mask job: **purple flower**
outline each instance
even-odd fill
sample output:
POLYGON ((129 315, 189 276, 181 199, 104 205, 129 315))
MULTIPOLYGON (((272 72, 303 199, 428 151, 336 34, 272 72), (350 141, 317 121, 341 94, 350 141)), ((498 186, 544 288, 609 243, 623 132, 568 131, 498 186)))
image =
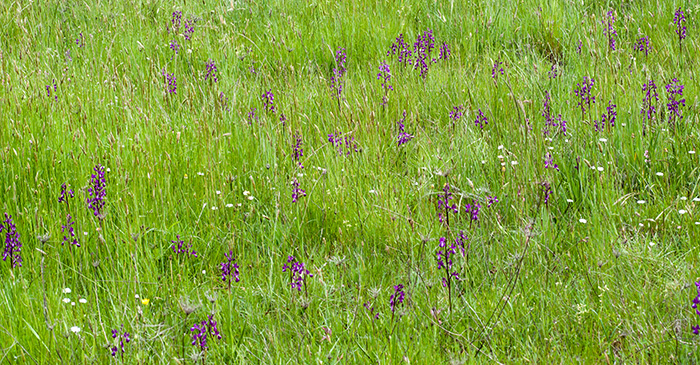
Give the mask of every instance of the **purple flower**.
POLYGON ((644 36, 638 39, 637 39, 635 44, 633 45, 633 49, 636 51, 645 53, 645 56, 648 56, 648 54, 652 47, 651 47, 649 38, 646 36, 644 36))
POLYGON ((161 74, 165 77, 166 87, 166 91, 170 94, 177 94, 177 80, 174 74, 168 73, 167 73, 165 69, 163 69, 161 74))
POLYGON ((487 194, 487 202, 488 200, 487 207, 489 208, 494 204, 499 202, 498 198, 494 195, 495 196, 488 196, 487 194))
POLYGON ((480 109, 478 109, 478 113, 475 120, 475 125, 480 127, 482 130, 483 128, 485 127, 483 126, 488 124, 488 120, 480 109))
POLYGON ((404 39, 404 35, 400 34, 392 44, 388 52, 387 51, 387 56, 394 55, 398 54, 398 62, 404 64, 404 66, 411 63, 412 53, 404 39))
POLYGON ((404 124, 406 116, 406 112, 404 109, 403 114, 403 116, 397 123, 399 131, 398 138, 398 144, 399 148, 402 144, 408 143, 412 138, 413 140, 414 136, 406 132, 405 133, 405 128, 404 124))
POLYGON ((492 76, 491 76, 494 81, 494 83, 497 83, 498 72, 500 75, 504 75, 504 69, 500 66, 503 64, 500 60, 496 60, 492 67, 492 76))
POLYGON ((452 243, 448 248, 445 237, 440 237, 439 244, 437 255, 436 253, 438 264, 438 270, 445 269, 445 275, 442 279, 443 287, 450 289, 451 287, 451 278, 453 277, 459 281, 459 276, 456 271, 452 271, 453 265, 453 256, 457 254, 457 249, 460 248, 464 253, 464 242, 468 238, 460 231, 460 237, 456 238, 454 243, 452 243))
POLYGON ((253 121, 258 122, 259 119, 256 113, 257 109, 253 107, 251 107, 249 113, 248 111, 247 116, 248 124, 251 125, 253 121))
POLYGON ((439 59, 443 59, 444 60, 448 59, 451 54, 450 50, 445 42, 443 42, 442 47, 441 45, 440 50, 439 59))
POLYGON ((343 89, 343 77, 346 72, 346 65, 347 57, 345 52, 345 48, 338 48, 338 49, 335 55, 336 66, 333 70, 333 74, 331 77, 331 85, 334 90, 334 96, 337 98, 339 103, 343 89))
POLYGON ((301 196, 306 196, 306 194, 305 190, 299 188, 299 183, 296 177, 292 182, 292 188, 293 186, 292 195, 292 203, 296 203, 301 196))
POLYGON ((548 206, 548 202, 552 192, 551 185, 547 182, 545 181, 540 184, 542 188, 543 192, 543 198, 544 196, 543 203, 548 206))
POLYGON ((222 91, 219 95, 219 100, 222 106, 222 108, 226 110, 227 112, 230 111, 229 104, 229 100, 222 91))
POLYGON ((205 80, 206 82, 209 78, 213 79, 214 82, 218 82, 218 70, 213 60, 209 59, 209 60, 206 65, 207 74, 205 76, 205 80))
POLYGON ((67 219, 66 217, 67 223, 61 227, 64 234, 62 245, 68 243, 77 247, 81 247, 76 237, 73 226, 75 222, 72 219, 71 215, 67 213, 67 219), (68 235, 65 234, 67 229, 68 235))
POLYGON ((668 122, 672 124, 678 120, 682 120, 683 118, 682 112, 680 108, 681 106, 685 106, 685 99, 679 99, 683 97, 683 93, 684 85, 679 84, 678 78, 674 78, 667 86, 666 84, 666 90, 668 94, 668 98, 667 109, 669 112, 669 118, 668 122))
POLYGON ((463 105, 458 105, 460 106, 454 106, 452 110, 449 114, 450 119, 452 119, 454 123, 458 121, 463 115, 463 111, 462 110, 464 109, 463 105))
POLYGON ((91 181, 87 190, 88 194, 87 205, 88 203, 88 208, 92 210, 95 216, 101 220, 105 217, 103 209, 104 209, 106 195, 106 191, 105 168, 99 164, 94 167, 94 174, 91 175, 91 181))
POLYGON ((130 334, 127 332, 120 332, 124 330, 123 325, 122 325, 120 330, 116 329, 112 330, 112 338, 115 339, 119 338, 119 342, 118 345, 115 345, 110 348, 112 356, 115 357, 118 352, 121 351, 121 355, 122 361, 125 351, 125 343, 130 343, 130 334))
POLYGON ((445 222, 449 227, 449 214, 451 210, 455 214, 459 213, 456 204, 450 204, 450 202, 453 198, 452 194, 450 191, 450 187, 448 183, 446 183, 443 188, 442 194, 438 193, 438 215, 440 223, 445 222), (444 210, 444 216, 442 215, 444 210))
POLYGON ((261 95, 261 98, 264 104, 265 109, 269 112, 271 113, 275 113, 274 99, 274 95, 271 91, 271 89, 266 91, 261 95))
POLYGON ((61 191, 60 195, 58 199, 58 203, 63 203, 64 201, 67 205, 68 203, 67 197, 68 198, 74 198, 74 193, 73 189, 69 189, 69 185, 65 184, 64 182, 61 186, 61 191))
MULTIPOLYGON (((700 281, 696 282, 695 281, 696 291, 696 295, 694 299, 693 298, 692 303, 691 307, 695 310, 695 312, 699 317, 700 315, 700 311, 698 308, 698 304, 700 304, 700 281)), ((698 325, 694 325, 696 326, 692 326, 693 332, 693 333, 697 335, 700 334, 700 326, 698 325)))
POLYGON ((656 105, 659 100, 657 91, 657 87, 653 79, 651 79, 647 83, 643 85, 642 90, 645 94, 643 101, 643 104, 641 112, 643 115, 643 132, 645 135, 646 124, 651 124, 655 119, 656 114, 657 110, 656 105))
POLYGON ((590 111, 591 103, 595 103, 595 96, 592 94, 595 83, 594 79, 584 76, 583 81, 583 85, 577 83, 577 87, 574 89, 574 93, 581 99, 578 101, 578 105, 582 111, 582 119, 587 109, 590 111))
POLYGON ((196 323, 189 329, 192 333, 192 346, 199 346, 200 351, 204 351, 208 348, 207 345, 207 321, 203 321, 200 323, 196 323))
POLYGON ((613 10, 609 10, 606 14, 601 22, 604 25, 603 32, 608 38, 608 43, 610 50, 615 51, 616 49, 616 42, 614 38, 617 34, 614 28, 615 18, 613 10))
POLYGON ((184 25, 185 31, 184 29, 183 35, 186 40, 191 40, 191 38, 194 32, 194 26, 196 22, 196 19, 187 19, 189 20, 185 20, 184 25))
POLYGON ((279 119, 283 126, 283 128, 286 124, 287 117, 286 117, 284 113, 280 113, 280 115, 279 119))
POLYGON ((552 64, 551 68, 548 74, 550 79, 555 79, 558 75, 557 65, 556 64, 552 64))
MULTIPOLYGON (((169 48, 174 51, 176 55, 179 53, 180 46, 176 40, 172 40, 169 45, 169 48)), ((172 57, 171 58, 172 60, 172 57)))
MULTIPOLYGON (((414 44, 413 56, 414 54, 415 58, 413 61, 413 67, 420 70, 420 76, 425 80, 428 70, 429 65, 431 61, 430 54, 435 45, 434 41, 435 41, 431 28, 422 33, 424 34, 418 36, 414 44)), ((433 63, 437 61, 432 59, 433 63)))
POLYGON ((686 20, 683 12, 680 6, 676 11, 674 15, 673 23, 676 28, 675 31, 677 33, 679 41, 679 48, 681 45, 682 40, 686 38, 686 28, 685 24, 686 20))
POLYGON ((171 245, 171 248, 178 257, 182 254, 184 254, 186 258, 189 255, 196 257, 198 257, 197 252, 193 250, 191 242, 186 245, 183 243, 185 242, 180 239, 179 235, 176 235, 176 240, 172 241, 173 245, 171 245))
POLYGON ((553 162, 553 158, 552 154, 548 152, 545 157, 545 169, 549 168, 553 168, 558 171, 559 171, 558 165, 553 162))
POLYGON ((176 11, 172 13, 171 20, 171 28, 169 28, 169 32, 171 30, 176 33, 178 32, 181 24, 182 12, 180 11, 176 11))
POLYGON ((392 313, 395 312, 396 307, 399 305, 403 304, 405 298, 404 285, 400 284, 394 286, 394 293, 390 296, 390 300, 389 302, 392 313))
POLYGON ((391 72, 389 66, 386 62, 382 62, 379 67, 379 72, 377 75, 377 80, 383 80, 381 85, 384 91, 384 97, 383 95, 382 105, 386 105, 388 101, 388 91, 391 90, 393 91, 393 87, 389 83, 391 76, 391 72))
POLYGON ((373 306, 369 300, 367 303, 366 301, 363 305, 370 313, 370 314, 374 320, 378 319, 379 318, 379 314, 378 310, 375 314, 375 309, 374 304, 373 306))
MULTIPOLYGON (((55 79, 53 81, 53 92, 54 100, 57 101, 57 85, 55 79)), ((45 85, 45 88, 47 93, 47 97, 51 97, 52 90, 51 85, 45 85)))
POLYGON ((581 40, 579 38, 579 40, 577 44, 576 52, 580 55, 582 51, 582 46, 583 44, 581 40))
POLYGON ((357 145, 353 136, 348 136, 342 137, 340 133, 336 132, 334 133, 328 134, 328 140, 338 151, 338 155, 343 155, 343 147, 345 150, 345 155, 348 156, 353 152, 359 152, 357 145))
POLYGON ((472 204, 466 204, 465 207, 465 213, 469 215, 470 220, 470 224, 473 222, 478 222, 479 218, 479 214, 481 206, 476 200, 472 200, 472 204))
POLYGON ((294 290, 295 288, 299 291, 302 291, 302 286, 304 286, 306 277, 313 277, 313 275, 305 268, 305 264, 301 262, 297 261, 295 257, 290 255, 282 269, 283 272, 286 272, 289 268, 290 276, 290 285, 294 290))
POLYGON ((296 161, 298 165, 302 170, 304 167, 302 164, 301 159, 304 155, 303 147, 303 143, 301 135, 298 133, 296 134, 295 135, 296 143, 294 147, 293 155, 294 161, 296 161))
POLYGON ((80 32, 78 37, 75 42, 78 47, 80 48, 84 47, 85 43, 84 41, 84 37, 82 32, 80 32))
POLYGON ((12 269, 13 268, 22 266, 22 261, 21 253, 22 245, 19 239, 20 237, 19 233, 16 231, 16 227, 12 220, 12 216, 5 213, 5 217, 4 224, 0 223, 0 233, 5 232, 5 246, 3 254, 3 261, 6 261, 9 256, 10 259, 12 269))
POLYGON ((227 282, 230 290, 232 276, 236 283, 240 281, 239 274, 239 265, 235 262, 235 258, 233 256, 232 251, 227 252, 229 253, 225 253, 226 261, 220 263, 220 268, 222 275, 222 281, 227 282))

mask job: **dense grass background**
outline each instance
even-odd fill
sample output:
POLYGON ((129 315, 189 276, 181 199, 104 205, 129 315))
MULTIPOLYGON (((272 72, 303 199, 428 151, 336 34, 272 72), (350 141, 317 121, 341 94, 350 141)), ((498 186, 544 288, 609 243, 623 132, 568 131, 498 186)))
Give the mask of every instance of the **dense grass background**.
POLYGON ((0 7, 0 206, 14 219, 23 244, 23 267, 0 266, 0 363, 116 362, 139 363, 251 363, 484 362, 695 362, 698 342, 690 327, 700 322, 690 305, 696 291, 700 215, 698 98, 698 28, 694 1, 520 1, 498 4, 488 1, 336 1, 114 2, 3 2, 0 7), (410 43, 431 28, 438 46, 445 41, 453 56, 431 66, 425 80, 386 52, 401 32, 410 43), (468 254, 455 260, 462 279, 452 289, 452 313, 435 256, 440 236, 451 241, 461 229, 469 238, 468 254), (106 218, 100 222, 85 205, 88 185, 96 163, 108 167, 106 218), (205 358, 191 344, 190 327, 215 312, 223 339, 209 338, 205 358), (642 135, 642 85, 653 77, 659 88, 658 120, 642 135), (668 125, 666 85, 674 77, 685 86, 684 120, 668 125), (288 255, 295 255, 314 274, 301 293, 292 290, 282 269, 288 255), (449 182, 461 211, 448 228, 438 221, 437 196, 449 182), (567 134, 543 135, 542 99, 551 92, 553 113, 567 119, 567 134), (341 102, 333 97, 330 80, 338 47, 347 49, 347 71, 341 102), (595 78, 595 105, 583 117, 573 90, 586 76, 595 78), (231 249, 240 265, 241 281, 228 290, 217 267, 231 249), (132 338, 122 359, 110 357, 111 330, 123 326, 132 338), (169 31, 174 10, 197 22, 191 40, 169 31), (326 135, 338 132, 355 138, 359 152, 339 156, 326 135), (617 51, 610 51, 600 21, 611 8, 616 13, 617 51), (596 133, 593 125, 610 101, 617 105, 617 126, 596 133), (62 244, 66 213, 75 217, 81 247, 73 250, 62 244), (377 69, 383 60, 391 66, 393 90, 385 107, 377 69), (186 259, 173 256, 170 246, 177 234, 192 245, 199 257, 186 259), (688 35, 680 51, 672 20, 675 9, 684 8, 688 35), (406 286, 406 301, 392 314, 388 300, 398 283, 406 286), (405 129, 416 138, 397 148, 397 123, 406 110, 405 129), (304 139, 303 171, 292 159, 296 132, 304 139), (647 57, 632 50, 633 42, 646 34, 654 47, 647 57), (462 208, 474 200, 483 205, 479 221, 472 224, 462 208), (63 182, 77 191, 69 206, 56 202, 63 182), (265 113, 260 94, 272 90, 277 114, 265 113), (204 81, 208 59, 216 62, 220 82, 204 81), (308 195, 293 204, 291 181, 295 176, 308 195), (177 94, 168 95, 163 70, 177 77, 177 94), (479 108, 489 118, 483 131, 473 124, 479 108), (462 104, 465 114, 457 123, 449 119, 449 111, 462 104), (493 81, 491 67, 500 59, 506 74, 493 81), (543 181, 553 188, 547 205, 543 203, 543 181), (549 151, 560 171, 543 167, 549 151), (259 118, 249 125, 247 114, 255 107, 259 118), (173 39, 182 46, 177 54, 168 47, 173 39), (560 75, 553 80, 547 75, 554 64, 560 75), (501 200, 487 208, 487 195, 501 200), (185 303, 198 309, 186 316, 185 303))

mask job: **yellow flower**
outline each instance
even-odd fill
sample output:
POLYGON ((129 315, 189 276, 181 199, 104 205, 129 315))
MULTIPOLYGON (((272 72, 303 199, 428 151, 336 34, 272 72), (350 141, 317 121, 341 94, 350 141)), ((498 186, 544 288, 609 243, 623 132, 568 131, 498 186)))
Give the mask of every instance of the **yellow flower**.
POLYGON ((146 298, 142 299, 141 301, 144 306, 148 306, 150 302, 150 300, 146 298))

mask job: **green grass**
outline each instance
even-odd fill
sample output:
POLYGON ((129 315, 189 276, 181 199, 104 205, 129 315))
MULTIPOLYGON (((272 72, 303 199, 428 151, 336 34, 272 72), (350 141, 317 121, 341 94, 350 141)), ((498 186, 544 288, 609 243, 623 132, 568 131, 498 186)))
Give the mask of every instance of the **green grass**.
POLYGON ((0 363, 90 363, 123 362, 111 356, 112 328, 130 332, 123 363, 415 363, 696 362, 698 338, 690 328, 700 321, 691 306, 699 273, 700 189, 698 112, 698 6, 691 2, 582 1, 578 2, 402 1, 353 1, 264 1, 184 2, 176 6, 164 1, 82 2, 4 2, 0 7, 0 208, 12 216, 21 237, 23 266, 11 270, 9 260, 0 264, 0 363), (446 41, 453 55, 430 66, 425 80, 385 52, 401 32, 410 44, 427 29, 432 29, 438 47, 446 41), (460 276, 448 297, 436 257, 441 236, 450 244, 461 230, 469 237, 466 255, 454 258, 460 276), (101 221, 86 206, 90 176, 98 163, 108 168, 105 219, 101 221), (208 338, 209 348, 202 357, 191 343, 190 327, 214 313, 223 339, 208 338), (683 120, 668 124, 666 84, 674 77, 685 86, 683 120), (642 86, 652 77, 659 89, 658 120, 642 129, 642 86), (283 265, 292 254, 312 272, 301 293, 291 289, 283 265), (342 46, 348 55, 341 103, 330 90, 335 51, 342 46), (448 182, 461 213, 450 216, 450 228, 438 221, 437 197, 448 182), (543 100, 549 91, 553 113, 567 120, 567 133, 544 135, 543 100), (585 76, 595 78, 595 105, 582 116, 574 90, 585 76), (240 267, 241 281, 227 289, 218 267, 231 249, 240 267), (191 41, 168 31, 174 10, 196 21, 191 41), (617 51, 610 51, 600 21, 609 8, 616 10, 617 51), (359 151, 340 155, 326 135, 338 132, 355 139, 359 151), (610 101, 617 105, 617 124, 597 133, 593 126, 610 101), (381 106, 383 91, 376 72, 384 60, 393 70, 388 105, 381 106), (687 36, 680 50, 671 19, 679 5, 686 11, 687 36), (81 248, 64 246, 61 227, 72 214, 81 248), (170 247, 177 234, 197 252, 199 257, 176 257, 170 247), (397 148, 397 122, 406 110, 405 129, 416 138, 397 148), (398 283, 405 285, 406 299, 392 314, 389 299, 398 283), (640 36, 649 35, 653 48, 647 57, 631 49, 640 36), (478 222, 472 224, 463 207, 476 200, 482 206, 478 222), (292 159, 297 133, 303 137, 303 169, 292 159), (76 191, 68 206, 56 202, 64 182, 76 191), (260 94, 271 89, 277 113, 265 113, 260 94), (217 63, 219 82, 203 81, 209 59, 217 63), (177 77, 177 94, 168 95, 163 71, 177 77), (306 195, 293 204, 291 181, 296 177, 306 195), (464 117, 453 123, 448 113, 457 105, 464 106, 464 117), (493 81, 491 66, 501 60, 506 74, 493 81), (473 124, 479 108, 489 120, 483 130, 473 124), (544 169, 545 154, 551 153, 560 170, 544 169), (249 124, 250 108, 257 108, 258 119, 249 124), (168 47, 173 39, 182 46, 177 54, 168 47), (487 208, 487 195, 501 200, 487 208), (186 316, 182 302, 197 309, 186 316), (546 205, 544 181, 552 188, 546 205), (554 63, 560 76, 547 77, 554 63), (84 46, 75 43, 82 32, 84 46))

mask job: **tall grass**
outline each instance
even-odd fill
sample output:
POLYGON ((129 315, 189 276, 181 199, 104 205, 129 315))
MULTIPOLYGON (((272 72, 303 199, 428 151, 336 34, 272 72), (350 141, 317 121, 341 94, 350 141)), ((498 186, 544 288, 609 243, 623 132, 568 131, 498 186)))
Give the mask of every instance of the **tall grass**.
POLYGON ((122 361, 130 363, 271 363, 472 362, 691 362, 697 359, 697 339, 690 327, 699 321, 691 306, 698 274, 696 242, 700 239, 698 151, 698 5, 688 2, 593 1, 589 2, 359 1, 317 1, 135 2, 12 2, 0 4, 0 207, 14 218, 23 246, 23 267, 1 265, 0 363, 111 362, 112 330, 121 327, 132 335, 122 361), (452 56, 431 65, 425 80, 386 52, 400 33, 411 42, 430 28, 438 46, 445 41, 452 56), (440 236, 452 240, 461 229, 470 239, 452 294, 452 312, 436 258, 440 236), (97 163, 108 167, 106 217, 99 221, 85 205, 90 176, 97 163), (191 343, 190 327, 214 313, 223 339, 208 338, 209 349, 202 355, 191 343), (659 88, 658 120, 642 134, 642 85, 653 77, 659 88), (676 77, 685 87, 684 119, 670 126, 664 86, 676 77), (448 182, 461 212, 446 226, 438 221, 437 195, 448 182), (291 288, 282 267, 292 254, 312 272, 301 292, 291 288), (347 68, 340 104, 330 89, 335 50, 346 48, 347 68), (568 131, 544 136, 543 99, 550 92, 553 113, 566 119, 568 131), (229 292, 217 269, 230 249, 240 266, 241 280, 229 292), (574 90, 584 76, 595 78, 595 104, 582 116, 574 90), (616 11, 617 50, 610 51, 600 20, 609 9, 616 11), (680 52, 671 19, 679 6, 686 11, 688 35, 680 52), (338 132, 355 139, 359 151, 340 155, 326 135, 338 132), (64 246, 61 228, 69 212, 74 217, 81 247, 64 246), (172 31, 172 12, 196 21, 191 41, 172 31), (617 105, 617 124, 597 133, 593 127, 610 101, 617 105), (376 74, 385 60, 393 73, 387 106, 381 105, 384 92, 376 74), (198 257, 177 257, 170 248, 177 234, 198 253, 198 257), (398 283, 406 286, 406 303, 392 313, 388 301, 398 283), (398 148, 396 124, 406 110, 405 129, 416 138, 398 148), (632 50, 632 44, 645 34, 654 46, 648 57, 632 50), (57 202, 61 184, 69 183, 77 194, 68 206, 57 202), (303 137, 303 170, 292 158, 296 132, 303 137), (265 112, 260 94, 273 91, 277 114, 265 112), (472 223, 463 208, 474 201, 482 205, 479 220, 472 223), (219 82, 203 81, 210 58, 218 66, 219 82), (307 195, 293 204, 291 181, 296 177, 307 195), (163 71, 177 76, 177 94, 168 94, 163 71), (491 67, 500 60, 506 73, 494 83, 491 67), (483 131, 473 123, 480 108, 489 120, 483 131), (462 104, 465 116, 453 123, 448 112, 462 104), (549 151, 560 171, 543 167, 549 151), (168 46, 174 39, 182 46, 177 54, 168 46), (250 108, 256 108, 258 119, 249 123, 250 108), (487 194, 501 200, 487 208, 487 194), (552 193, 544 203, 546 181, 552 193), (554 64, 559 76, 547 76, 554 64))

